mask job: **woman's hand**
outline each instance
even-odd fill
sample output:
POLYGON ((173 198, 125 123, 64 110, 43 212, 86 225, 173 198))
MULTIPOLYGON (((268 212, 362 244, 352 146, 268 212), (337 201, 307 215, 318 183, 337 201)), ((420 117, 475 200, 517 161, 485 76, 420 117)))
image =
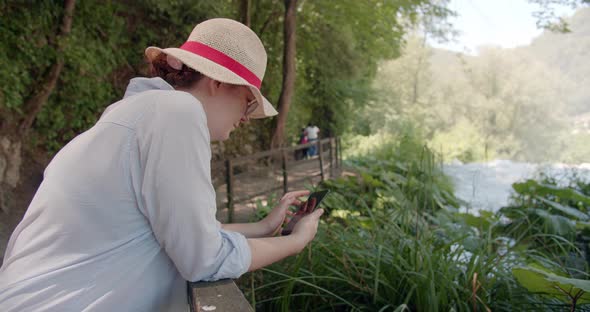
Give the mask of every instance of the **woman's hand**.
MULTIPOLYGON (((323 209, 316 209, 315 211, 301 218, 296 224, 291 234, 284 236, 257 238, 248 239, 248 243, 250 247, 252 259, 250 264, 249 271, 253 271, 271 264, 286 257, 298 254, 315 238, 320 218, 324 211, 323 209)), ((280 224, 278 228, 280 229, 280 224)))
POLYGON ((298 191, 290 192, 284 195, 277 206, 262 220, 260 222, 267 230, 268 236, 273 236, 277 234, 280 230, 284 222, 287 215, 292 213, 288 210, 290 206, 299 206, 303 203, 297 198, 299 197, 309 195, 310 191, 304 190, 306 191, 298 191))
POLYGON ((306 246, 310 242, 313 240, 317 232, 320 217, 324 213, 324 209, 316 209, 315 211, 305 216, 298 221, 295 226, 290 236, 296 237, 302 244, 302 248, 306 246))
MULTIPOLYGON (((303 216, 295 225, 290 235, 273 237, 253 238, 247 240, 250 247, 252 258, 249 271, 253 271, 266 266, 282 259, 286 257, 300 253, 316 236, 320 216, 324 213, 324 209, 316 209, 315 211, 306 215, 300 214, 297 216, 303 216)), ((289 206, 294 205, 300 206, 302 204, 296 197, 308 195, 309 191, 300 191, 286 194, 281 200, 278 206, 274 208, 268 216, 260 222, 272 229, 271 233, 275 233, 279 231, 286 217, 289 206)))

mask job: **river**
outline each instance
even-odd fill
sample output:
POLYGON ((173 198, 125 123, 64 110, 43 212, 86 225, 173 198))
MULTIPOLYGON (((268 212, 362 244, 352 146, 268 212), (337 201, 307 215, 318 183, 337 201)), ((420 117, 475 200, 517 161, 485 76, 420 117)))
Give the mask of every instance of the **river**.
POLYGON ((521 162, 517 162, 509 160, 495 160, 490 162, 480 163, 462 163, 457 161, 443 166, 444 172, 453 180, 455 187, 455 195, 469 204, 462 209, 472 212, 476 212, 480 210, 496 211, 500 208, 508 204, 510 197, 513 193, 511 185, 518 181, 522 181, 526 179, 539 177, 541 173, 546 173, 557 178, 561 185, 566 185, 571 175, 572 171, 576 171, 587 180, 590 181, 590 163, 586 163, 577 165, 559 164, 538 164, 521 162))

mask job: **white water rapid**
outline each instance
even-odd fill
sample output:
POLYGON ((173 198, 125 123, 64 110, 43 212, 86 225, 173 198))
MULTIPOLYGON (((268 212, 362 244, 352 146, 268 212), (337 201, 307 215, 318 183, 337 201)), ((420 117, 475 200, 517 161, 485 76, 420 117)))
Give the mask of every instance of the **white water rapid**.
POLYGON ((557 177, 562 184, 567 184, 567 179, 573 170, 578 171, 586 180, 590 180, 590 163, 577 165, 555 164, 550 164, 542 165, 530 163, 516 162, 508 160, 496 160, 484 163, 461 163, 457 161, 443 166, 444 172, 452 178, 455 186, 455 195, 461 199, 468 203, 468 208, 470 212, 475 212, 481 210, 496 211, 500 208, 507 205, 511 194, 513 194, 512 187, 513 183, 531 178, 538 177, 541 172, 547 173, 551 176, 557 177))

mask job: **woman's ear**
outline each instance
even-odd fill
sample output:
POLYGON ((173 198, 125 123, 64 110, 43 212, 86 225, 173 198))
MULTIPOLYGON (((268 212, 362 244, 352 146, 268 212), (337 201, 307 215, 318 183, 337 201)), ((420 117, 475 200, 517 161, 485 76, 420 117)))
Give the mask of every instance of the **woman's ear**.
POLYGON ((183 64, 181 61, 174 57, 170 55, 167 55, 167 62, 169 66, 177 70, 181 70, 183 66, 183 64))

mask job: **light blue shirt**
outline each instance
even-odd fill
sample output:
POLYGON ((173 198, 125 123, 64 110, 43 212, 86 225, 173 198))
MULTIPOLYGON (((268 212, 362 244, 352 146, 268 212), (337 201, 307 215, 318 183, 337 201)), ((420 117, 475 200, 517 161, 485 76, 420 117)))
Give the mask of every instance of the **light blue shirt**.
POLYGON ((136 78, 131 81, 123 100, 108 107, 94 127, 75 138, 59 151, 45 170, 44 178, 23 219, 11 236, 0 272, 0 311, 184 311, 188 310, 185 281, 213 280, 238 277, 249 269, 252 255, 245 237, 241 234, 222 230, 215 218, 216 207, 215 194, 210 175, 210 141, 205 112, 200 102, 188 93, 175 90, 161 78, 136 78))

